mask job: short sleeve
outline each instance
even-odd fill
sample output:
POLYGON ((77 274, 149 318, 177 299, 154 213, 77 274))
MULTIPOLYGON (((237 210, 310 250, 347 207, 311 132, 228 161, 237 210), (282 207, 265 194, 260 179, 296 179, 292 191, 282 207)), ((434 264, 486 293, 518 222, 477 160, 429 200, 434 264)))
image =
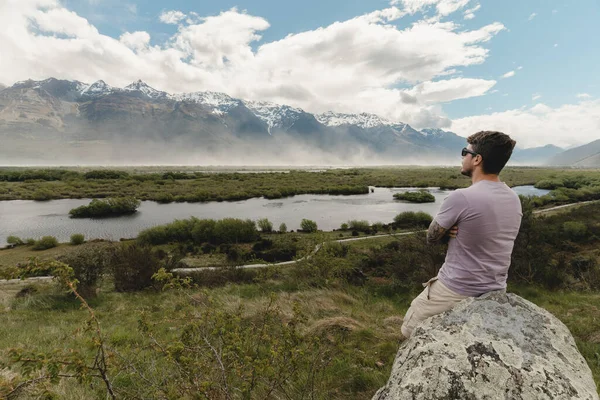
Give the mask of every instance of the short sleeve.
POLYGON ((446 197, 442 203, 441 207, 435 219, 440 226, 446 229, 449 229, 460 221, 466 215, 468 208, 468 203, 466 197, 458 189, 446 197))

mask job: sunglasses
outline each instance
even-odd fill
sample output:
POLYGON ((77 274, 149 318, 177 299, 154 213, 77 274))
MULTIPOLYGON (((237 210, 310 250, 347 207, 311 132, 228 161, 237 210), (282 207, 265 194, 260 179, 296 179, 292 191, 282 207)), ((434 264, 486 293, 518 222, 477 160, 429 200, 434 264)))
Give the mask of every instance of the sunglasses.
POLYGON ((463 148, 461 152, 462 157, 464 157, 468 154, 470 154, 474 157, 480 154, 478 153, 477 153, 467 149, 468 148, 463 148))

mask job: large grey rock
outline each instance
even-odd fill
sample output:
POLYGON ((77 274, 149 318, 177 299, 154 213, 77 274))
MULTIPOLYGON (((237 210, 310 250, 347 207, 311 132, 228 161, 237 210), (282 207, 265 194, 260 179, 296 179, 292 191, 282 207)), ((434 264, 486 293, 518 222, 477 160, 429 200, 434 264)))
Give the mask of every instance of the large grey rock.
POLYGON ((470 298, 461 302, 452 310, 426 320, 413 331, 413 335, 401 347, 396 357, 388 383, 375 394, 373 400, 429 399, 584 399, 597 400, 598 396, 590 369, 577 349, 573 338, 566 326, 551 314, 519 296, 502 292, 493 292, 478 298, 470 298))

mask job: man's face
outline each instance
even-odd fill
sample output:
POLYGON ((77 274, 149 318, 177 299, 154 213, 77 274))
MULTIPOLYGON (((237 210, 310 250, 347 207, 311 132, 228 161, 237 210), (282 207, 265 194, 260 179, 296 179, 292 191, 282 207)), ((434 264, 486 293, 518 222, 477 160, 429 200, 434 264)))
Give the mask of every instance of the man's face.
MULTIPOLYGON (((462 157, 462 159, 461 174, 466 176, 468 177, 472 177, 472 175, 474 168, 474 157, 476 157, 469 153, 466 156, 462 157)), ((473 151, 473 147, 470 143, 467 147, 468 150, 473 151)))

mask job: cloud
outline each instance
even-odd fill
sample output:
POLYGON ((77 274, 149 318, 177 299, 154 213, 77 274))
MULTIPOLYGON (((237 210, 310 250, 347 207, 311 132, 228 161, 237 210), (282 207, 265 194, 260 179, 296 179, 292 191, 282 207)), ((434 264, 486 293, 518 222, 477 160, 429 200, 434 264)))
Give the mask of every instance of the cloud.
POLYGON ((532 101, 534 101, 539 99, 543 96, 538 93, 536 93, 532 95, 532 101))
POLYGON ((475 18, 475 14, 473 14, 481 8, 481 5, 479 4, 478 3, 475 7, 468 9, 465 11, 463 16, 465 20, 470 20, 475 18))
POLYGON ((528 21, 532 21, 537 15, 537 13, 533 12, 535 13, 530 14, 529 18, 528 16, 528 21))
MULTIPOLYGON (((141 78, 155 88, 175 93, 205 90, 222 91, 239 98, 270 101, 292 105, 309 111, 372 112, 393 120, 407 122, 419 127, 432 126, 445 127, 451 124, 438 103, 485 94, 496 81, 461 78, 438 80, 456 72, 457 68, 484 63, 490 51, 483 46, 505 28, 501 23, 494 23, 470 30, 452 22, 420 19, 403 29, 391 23, 406 14, 406 10, 394 6, 316 29, 289 35, 279 40, 255 45, 269 25, 269 21, 234 8, 213 16, 203 17, 193 13, 186 15, 179 11, 166 11, 159 16, 162 22, 179 24, 178 31, 160 46, 152 46, 149 32, 126 32, 117 39, 101 34, 89 21, 64 8, 58 0, 6 0, 0 4, 0 67, 3 72, 0 81, 9 85, 19 80, 53 77, 91 82, 101 79, 112 85, 121 87, 141 78), (398 89, 399 84, 409 89, 398 89)), ((467 5, 466 1, 429 1, 443 15, 467 5)), ((408 1, 411 11, 419 3, 408 1)))
POLYGON ((510 71, 502 75, 501 78, 509 78, 515 76, 516 72, 513 70, 511 71, 510 71))
POLYGON ((577 97, 581 99, 590 99, 592 96, 590 94, 586 93, 581 93, 577 94, 577 97))
POLYGON ((577 104, 569 104, 554 108, 548 106, 544 104, 538 104, 528 109, 518 109, 484 115, 474 116, 454 120, 452 124, 452 131, 464 136, 480 130, 497 130, 505 132, 517 140, 519 146, 525 148, 534 147, 550 143, 563 147, 575 146, 585 144, 597 139, 600 128, 600 100, 594 101, 583 101, 577 104))
POLYGON ((517 70, 520 70, 524 67, 520 66, 519 66, 518 65, 517 70))
POLYGON ((159 17, 159 20, 164 23, 169 24, 177 24, 182 20, 186 18, 186 16, 183 12, 179 11, 171 10, 173 11, 166 11, 162 13, 159 17))
POLYGON ((460 78, 439 81, 433 82, 425 82, 417 85, 408 92, 411 95, 418 99, 423 104, 431 103, 441 103, 463 98, 475 97, 484 95, 488 90, 496 84, 496 81, 491 80, 460 78))
POLYGON ((137 50, 138 51, 147 48, 149 44, 150 40, 150 36, 147 32, 143 31, 137 31, 132 33, 127 32, 122 35, 119 39, 119 41, 129 48, 133 50, 137 50))
POLYGON ((557 44, 556 42, 553 47, 556 48, 559 46, 558 42, 557 44))
POLYGON ((398 5, 402 6, 403 10, 409 14, 413 14, 424 11, 433 6, 435 6, 438 16, 444 17, 453 13, 460 9, 465 7, 469 4, 470 0, 392 0, 390 5, 398 5))

